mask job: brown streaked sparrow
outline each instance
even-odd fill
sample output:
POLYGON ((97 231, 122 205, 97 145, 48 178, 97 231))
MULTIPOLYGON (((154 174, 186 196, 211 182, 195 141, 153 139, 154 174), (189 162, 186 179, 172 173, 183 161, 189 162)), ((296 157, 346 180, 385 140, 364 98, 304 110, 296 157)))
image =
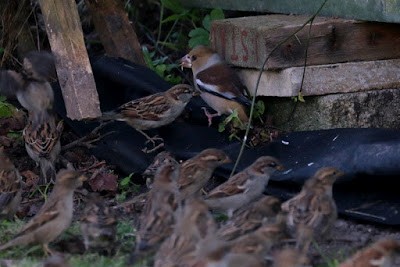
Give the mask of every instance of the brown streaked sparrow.
POLYGON ((230 241, 230 248, 232 252, 237 253, 244 253, 248 254, 257 255, 264 257, 270 253, 272 247, 282 240, 287 237, 285 221, 287 216, 281 213, 277 217, 276 222, 269 224, 263 225, 253 232, 249 233, 230 241))
POLYGON ((388 238, 386 238, 377 241, 371 245, 359 251, 346 261, 339 265, 339 267, 392 267, 399 266, 395 262, 395 257, 400 255, 400 241, 388 238))
POLYGON ((229 219, 225 224, 221 226, 217 232, 217 235, 222 239, 227 241, 232 240, 255 230, 264 224, 270 223, 274 222, 275 218, 280 211, 280 207, 281 203, 279 199, 271 196, 262 196, 260 199, 245 206, 234 212, 232 218, 229 219))
POLYGON ((273 262, 274 260, 273 267, 301 267, 310 266, 309 264, 309 260, 306 255, 299 251, 293 248, 285 248, 281 250, 274 253, 273 262))
POLYGON ((177 213, 177 221, 172 235, 163 242, 155 257, 155 266, 172 266, 179 263, 184 265, 192 262, 195 258, 195 253, 197 244, 208 237, 214 235, 217 227, 213 217, 210 213, 206 204, 202 200, 195 198, 190 198, 185 200, 182 208, 176 211, 177 213))
MULTIPOLYGON (((112 120, 123 121, 146 137, 146 139, 155 145, 155 140, 162 140, 161 138, 148 136, 143 130, 147 130, 161 127, 171 123, 184 111, 184 109, 191 99, 196 93, 191 86, 184 84, 178 84, 163 92, 158 93, 141 98, 133 100, 123 105, 112 111, 104 113, 101 119, 104 120, 112 120)), ((158 144, 158 146, 146 152, 151 152, 162 146, 158 144)))
POLYGON ((231 177, 227 181, 215 188, 207 194, 205 198, 207 204, 211 209, 221 211, 227 212, 229 217, 231 217, 234 211, 248 204, 261 196, 267 185, 270 177, 276 170, 283 170, 284 168, 276 158, 268 156, 263 156, 259 158, 252 164, 241 172, 231 177))
POLYGON ((55 163, 60 153, 61 149, 60 139, 63 129, 63 122, 59 121, 57 125, 55 120, 56 120, 54 115, 48 114, 47 119, 35 127, 33 121, 35 120, 30 117, 26 126, 23 131, 23 136, 25 143, 25 147, 28 154, 40 167, 42 176, 42 182, 47 183, 51 181, 54 182, 55 174, 55 163))
POLYGON ((231 162, 230 158, 221 150, 213 148, 209 148, 202 151, 193 157, 187 160, 181 164, 181 168, 180 175, 178 181, 178 185, 182 199, 195 195, 199 194, 201 189, 204 187, 211 177, 215 169, 219 166, 231 162))
POLYGON ((19 172, 11 161, 6 155, 3 147, 0 147, 0 219, 4 218, 8 219, 12 219, 18 209, 20 203, 22 198, 22 180, 19 172))
POLYGON ((24 56, 23 63, 23 73, 28 79, 43 82, 51 81, 56 79, 56 71, 54 55, 52 53, 45 51, 30 51, 24 56))
POLYGON ((76 188, 80 187, 86 179, 86 177, 75 171, 67 170, 62 170, 58 172, 55 185, 47 200, 37 214, 26 224, 22 228, 18 234, 14 238, 0 247, 0 251, 15 246, 24 246, 32 244, 41 244, 46 254, 53 252, 49 249, 48 244, 58 237, 66 229, 70 226, 73 214, 73 194, 76 188))
POLYGON ((84 240, 85 249, 87 250, 92 249, 99 250, 100 253, 106 253, 107 255, 111 255, 115 246, 117 226, 117 222, 115 214, 111 208, 106 205, 100 195, 94 193, 89 196, 88 204, 87 202, 80 221, 80 227, 84 240))
POLYGON ((287 220, 287 226, 290 233, 296 238, 297 241, 296 248, 303 252, 307 252, 310 244, 313 238, 324 236, 333 225, 337 217, 337 210, 335 202, 332 195, 332 187, 337 178, 345 174, 338 169, 331 167, 325 167, 320 169, 310 178, 306 181, 300 193, 282 204, 282 210, 288 213, 287 220))
POLYGON ((243 94, 246 89, 236 72, 214 51, 208 47, 199 45, 190 51, 190 52, 181 59, 181 66, 192 69, 194 82, 196 89, 200 91, 202 99, 213 109, 218 112, 212 115, 204 108, 205 113, 208 119, 209 125, 210 126, 212 122, 212 117, 224 114, 230 114, 235 110, 237 110, 239 119, 244 123, 248 121, 245 106, 250 106, 251 103, 243 94))
POLYGON ((171 162, 175 160, 171 153, 167 151, 162 151, 155 156, 152 163, 150 164, 142 174, 146 179, 146 184, 147 188, 151 189, 151 186, 153 182, 155 174, 158 168, 164 164, 164 163, 171 162))
POLYGON ((164 240, 166 238, 171 235, 176 221, 175 216, 175 211, 178 207, 178 199, 179 193, 176 182, 179 175, 179 165, 175 160, 174 162, 166 163, 159 168, 156 174, 152 189, 148 192, 147 199, 144 209, 139 219, 139 225, 137 231, 136 244, 135 251, 130 260, 133 262, 141 258, 141 256, 151 254, 155 252, 164 240))

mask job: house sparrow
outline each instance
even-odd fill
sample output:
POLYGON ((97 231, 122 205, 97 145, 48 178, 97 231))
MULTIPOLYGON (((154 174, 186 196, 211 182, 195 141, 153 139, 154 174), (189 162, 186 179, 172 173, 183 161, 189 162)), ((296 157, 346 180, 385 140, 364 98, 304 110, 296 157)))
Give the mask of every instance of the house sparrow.
POLYGON ((18 208, 22 198, 22 180, 18 170, 15 167, 11 161, 6 155, 3 147, 0 147, 0 219, 6 218, 7 219, 12 219, 16 212, 18 208))
MULTIPOLYGON (((178 84, 165 91, 141 98, 133 100, 119 107, 113 111, 104 113, 101 119, 104 120, 113 120, 124 121, 129 125, 146 137, 146 139, 154 144, 156 140, 162 140, 161 138, 148 136, 143 130, 147 130, 161 127, 171 123, 181 114, 190 100, 196 93, 191 86, 184 84, 178 84)), ((145 150, 145 152, 153 152, 155 149, 149 151, 145 150)), ((162 146, 158 145, 156 149, 162 146)))
POLYGON ((338 266, 341 267, 393 267, 398 266, 394 261, 396 256, 400 256, 400 241, 392 239, 381 239, 374 243, 368 247, 358 252, 349 259, 338 266))
POLYGON ((139 224, 137 232, 135 252, 131 258, 131 262, 135 261, 143 255, 150 254, 156 251, 163 241, 166 238, 171 235, 175 222, 175 211, 178 207, 178 195, 179 193, 176 182, 179 175, 179 165, 175 160, 174 162, 166 163, 159 168, 156 174, 152 189, 148 193, 147 199, 144 210, 139 219, 139 224))
POLYGON ((231 177, 227 181, 210 191, 205 197, 207 205, 212 209, 227 212, 229 217, 232 217, 232 212, 248 204, 260 196, 261 196, 266 187, 270 177, 276 170, 283 170, 283 167, 277 159, 269 156, 262 156, 256 160, 253 164, 248 167, 241 172, 231 177))
POLYGON ((238 116, 242 122, 247 122, 248 118, 246 111, 245 106, 250 106, 251 102, 245 97, 243 93, 246 89, 235 71, 227 65, 224 61, 216 52, 209 48, 204 46, 197 46, 181 59, 181 67, 192 68, 194 84, 197 90, 201 91, 201 97, 209 106, 218 113, 211 114, 204 108, 205 113, 208 119, 209 125, 210 126, 212 122, 212 117, 224 114, 230 114, 236 109, 238 113, 238 116))
POLYGON ((179 263, 183 265, 193 262, 195 258, 195 253, 197 244, 208 237, 214 235, 217 227, 213 217, 210 213, 206 204, 202 200, 195 198, 189 198, 184 201, 183 207, 179 210, 177 210, 177 221, 172 235, 163 242, 155 257, 155 266, 174 266, 179 263))
POLYGON ((217 235, 222 239, 227 241, 231 240, 255 230, 264 224, 273 222, 275 218, 280 211, 280 207, 281 203, 279 199, 271 196, 262 196, 260 199, 245 206, 234 212, 232 218, 229 219, 225 224, 221 226, 217 232, 217 235))
POLYGON ((23 136, 25 143, 25 147, 28 154, 40 167, 42 176, 42 182, 47 183, 50 181, 54 182, 55 174, 55 163, 60 153, 61 149, 60 139, 63 129, 63 123, 61 120, 56 126, 55 115, 48 114, 48 118, 35 128, 33 121, 35 120, 30 117, 26 126, 23 131, 23 136))
POLYGON ((55 253, 45 260, 44 259, 43 266, 44 267, 70 267, 70 265, 64 255, 59 253, 55 253))
POLYGON ((274 252, 273 267, 301 267, 310 266, 309 264, 309 260, 306 255, 295 249, 291 248, 285 248, 275 253, 274 252))
POLYGON ((292 235, 296 237, 297 241, 296 248, 303 252, 307 251, 310 244, 313 238, 325 235, 334 223, 337 217, 337 208, 332 196, 332 187, 337 178, 345 174, 334 167, 325 167, 320 169, 309 179, 305 183, 300 193, 282 204, 282 210, 288 213, 287 220, 287 226, 292 235))
POLYGON ((230 251, 236 253, 242 253, 256 255, 263 257, 271 252, 271 248, 287 236, 285 223, 286 215, 281 213, 277 217, 276 222, 269 224, 263 225, 253 232, 249 233, 230 241, 230 251))
POLYGON ((146 179, 146 185, 150 190, 154 179, 155 174, 158 168, 165 163, 174 161, 175 160, 171 153, 167 151, 162 151, 155 156, 152 163, 150 164, 142 174, 146 179))
POLYGON ((178 181, 178 185, 182 199, 198 194, 200 191, 206 184, 211 177, 215 169, 219 166, 223 164, 231 162, 230 158, 221 150, 212 148, 210 148, 202 151, 195 156, 187 160, 181 164, 181 168, 180 175, 178 181))
POLYGON ((55 185, 47 200, 39 211, 21 230, 13 239, 0 247, 0 251, 15 246, 24 246, 32 244, 42 244, 45 253, 52 253, 47 244, 55 239, 66 229, 70 226, 73 214, 73 194, 75 189, 81 186, 86 177, 75 171, 67 170, 61 170, 57 175, 57 177, 55 185))
POLYGON ((92 248, 96 250, 100 250, 108 255, 112 254, 115 244, 116 238, 117 224, 117 220, 115 215, 112 209, 105 204, 103 199, 97 194, 92 194, 89 199, 88 203, 86 205, 82 216, 80 220, 80 227, 84 240, 85 249, 88 250, 92 248))
POLYGON ((0 83, 1 91, 4 91, 8 95, 16 95, 19 102, 29 113, 35 115, 33 123, 35 127, 47 119, 47 114, 53 110, 54 93, 49 81, 55 78, 55 68, 53 56, 47 52, 42 52, 34 51, 27 54, 24 59, 22 74, 11 70, 1 71, 0 76, 0 83))
POLYGON ((37 81, 42 82, 48 82, 56 79, 56 73, 55 62, 54 57, 52 53, 44 51, 31 51, 24 56, 23 63, 23 73, 28 79, 37 81))

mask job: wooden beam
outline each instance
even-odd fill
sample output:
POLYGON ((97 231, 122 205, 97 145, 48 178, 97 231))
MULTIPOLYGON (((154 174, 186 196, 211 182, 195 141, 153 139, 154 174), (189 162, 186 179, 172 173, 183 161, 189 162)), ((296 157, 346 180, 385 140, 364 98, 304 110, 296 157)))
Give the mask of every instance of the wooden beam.
POLYGON ((59 81, 62 91, 68 117, 72 119, 79 120, 86 118, 92 118, 99 117, 101 114, 97 90, 85 45, 81 25, 75 0, 39 0, 39 1, 52 51, 55 55, 57 72, 59 81))
POLYGON ((145 62, 137 36, 122 5, 122 1, 110 0, 84 0, 89 9, 94 25, 103 45, 105 50, 108 55, 116 57, 121 57, 141 65, 145 65, 145 62))
MULTIPOLYGON (((354 61, 368 61, 385 59, 400 58, 400 28, 398 24, 364 22, 323 17, 317 17, 312 26, 309 40, 307 65, 318 65, 354 61)), ((230 63, 236 66, 251 68, 259 68, 267 56, 274 47, 291 35, 307 21, 308 16, 272 15, 245 17, 214 21, 211 30, 211 42, 213 47, 230 63)), ((279 69, 298 66, 303 66, 305 51, 307 44, 309 27, 307 26, 278 48, 272 55, 267 64, 268 69, 279 69)))
MULTIPOLYGON (((351 19, 383 22, 391 22, 400 23, 400 0, 332 0, 328 0, 326 4, 319 15, 337 17, 351 19)), ((314 14, 325 0, 253 0, 249 1, 235 0, 225 1, 227 0, 179 0, 188 7, 214 8, 218 7, 227 10, 251 11, 275 13, 288 14, 303 14, 310 15, 314 14)))

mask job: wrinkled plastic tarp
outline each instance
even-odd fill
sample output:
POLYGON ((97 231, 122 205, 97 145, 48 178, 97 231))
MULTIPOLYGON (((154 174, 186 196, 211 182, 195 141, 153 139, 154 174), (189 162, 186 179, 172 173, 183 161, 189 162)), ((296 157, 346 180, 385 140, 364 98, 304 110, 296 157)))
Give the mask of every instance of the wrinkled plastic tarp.
MULTIPOLYGON (((333 129, 329 130, 296 132, 288 133, 271 143, 255 148, 246 148, 238 168, 239 172, 261 155, 271 155, 280 159, 286 167, 286 172, 273 176, 267 188, 266 192, 284 199, 291 197, 299 191, 303 182, 319 168, 325 166, 335 166, 346 172, 346 176, 336 182, 334 189, 334 195, 340 214, 352 218, 392 225, 400 225, 400 200, 398 182, 400 171, 400 130, 382 129, 333 129)), ((131 63, 126 60, 104 57, 91 60, 100 98, 102 111, 110 110, 130 100, 168 89, 170 85, 149 69, 131 63)), ((240 141, 229 141, 226 135, 218 132, 217 128, 207 126, 207 121, 200 107, 206 106, 200 98, 196 98, 188 105, 184 118, 160 129, 148 131, 151 135, 157 134, 165 140, 165 148, 180 159, 190 158, 203 149, 213 147, 224 150, 232 159, 236 159, 240 148, 240 141)), ((150 164, 155 154, 146 154, 141 151, 146 140, 142 135, 122 122, 115 122, 103 128, 103 132, 114 131, 116 132, 102 139, 92 151, 96 156, 114 165, 127 174, 134 172, 139 174, 150 164)), ((55 84, 57 111, 80 136, 86 134, 99 124, 67 120, 59 87, 55 84)), ((228 164, 216 170, 218 175, 228 178, 234 164, 228 164)), ((218 126, 218 119, 213 123, 218 126)))

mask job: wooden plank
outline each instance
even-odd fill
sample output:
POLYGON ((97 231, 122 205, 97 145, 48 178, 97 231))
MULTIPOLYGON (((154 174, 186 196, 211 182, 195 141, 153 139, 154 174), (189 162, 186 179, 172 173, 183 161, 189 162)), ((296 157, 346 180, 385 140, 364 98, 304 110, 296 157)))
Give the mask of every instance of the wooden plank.
MULTIPOLYGON (((314 65, 327 64, 354 61, 365 61, 396 58, 400 58, 400 27, 396 24, 377 23, 321 17, 317 17, 312 27, 309 43, 307 65, 314 65)), ((269 15, 220 20, 212 22, 211 37, 212 45, 227 61, 236 66, 252 68, 259 68, 263 61, 274 47, 297 30, 307 20, 307 16, 269 15)), ((308 35, 308 27, 306 27, 285 43, 274 53, 268 62, 267 67, 271 69, 278 69, 303 65, 308 35)))
MULTIPOLYGON (((320 14, 322 16, 328 16, 360 20, 384 22, 391 22, 400 23, 400 0, 334 0, 336 1, 328 0, 320 14)), ((288 14, 305 14, 310 15, 315 13, 325 0, 254 0, 250 1, 234 0, 227 1, 225 0, 181 0, 182 4, 188 7, 217 8, 218 7, 227 10, 251 11, 277 13, 288 14)))
POLYGON ((126 13, 123 8, 121 1, 109 0, 104 0, 100 1, 94 0, 84 0, 89 9, 95 27, 107 54, 116 57, 121 57, 141 65, 145 65, 145 62, 137 36, 130 22, 126 13))
POLYGON ((47 32, 52 50, 55 56, 56 66, 58 77, 66 107, 67 115, 69 118, 79 120, 86 118, 94 118, 101 115, 99 100, 93 75, 85 45, 81 26, 77 8, 74 0, 39 0, 46 27, 47 32))

